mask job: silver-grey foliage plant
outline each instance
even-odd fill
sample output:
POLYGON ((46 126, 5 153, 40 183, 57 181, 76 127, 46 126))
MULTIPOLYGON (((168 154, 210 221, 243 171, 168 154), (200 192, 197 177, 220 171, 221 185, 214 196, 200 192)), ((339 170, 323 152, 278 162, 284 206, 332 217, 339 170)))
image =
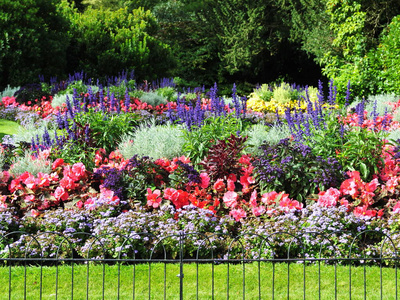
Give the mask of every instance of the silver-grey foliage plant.
POLYGON ((121 142, 119 143, 118 148, 125 159, 128 159, 135 155, 144 156, 148 156, 154 159, 164 158, 171 159, 183 155, 182 147, 184 143, 184 140, 181 127, 179 126, 169 124, 165 125, 156 125, 154 121, 150 123, 145 123, 140 125, 132 135, 125 135, 121 138, 121 142))
POLYGON ((39 172, 47 174, 51 174, 51 163, 45 159, 41 158, 34 158, 32 151, 25 151, 23 156, 19 156, 15 158, 11 167, 10 171, 14 176, 18 176, 22 174, 27 171, 36 177, 39 172))
POLYGON ((248 136, 246 143, 248 146, 246 149, 247 152, 256 155, 262 155, 262 150, 258 149, 265 140, 272 145, 276 144, 282 139, 290 137, 290 131, 288 125, 284 124, 279 125, 275 123, 273 126, 269 127, 259 123, 252 126, 247 130, 243 133, 248 136))

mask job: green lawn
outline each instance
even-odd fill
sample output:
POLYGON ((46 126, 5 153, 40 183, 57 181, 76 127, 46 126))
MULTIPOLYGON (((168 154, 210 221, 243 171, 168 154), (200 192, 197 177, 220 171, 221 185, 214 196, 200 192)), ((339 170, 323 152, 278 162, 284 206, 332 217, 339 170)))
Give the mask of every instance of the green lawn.
MULTIPOLYGON (((149 282, 149 266, 145 264, 133 266, 104 266, 96 265, 86 265, 62 266, 57 269, 53 267, 42 267, 42 299, 56 299, 56 276, 58 271, 58 282, 57 299, 86 299, 87 291, 89 295, 88 299, 103 299, 103 283, 104 285, 104 299, 118 299, 118 286, 119 284, 119 299, 148 299, 150 285, 152 299, 164 299, 164 270, 166 275, 166 299, 179 299, 179 264, 166 264, 151 264, 151 277, 149 282), (72 288, 72 273, 74 283, 72 288)), ((283 264, 262 263, 260 270, 260 282, 261 290, 259 291, 258 263, 245 264, 245 299, 259 299, 259 292, 262 299, 288 299, 287 291, 289 286, 289 299, 303 299, 304 266, 300 264, 283 264), (274 294, 271 293, 274 285, 274 294), (275 273, 273 278, 273 268, 275 273)), ((40 299, 40 267, 30 267, 26 269, 26 284, 24 288, 25 267, 0 267, 0 299, 24 299, 24 291, 26 291, 26 299, 40 299), (11 284, 11 297, 9 298, 9 288, 11 284), (11 272, 11 282, 9 282, 9 272, 11 272)), ((320 270, 317 265, 306 266, 305 277, 305 299, 335 299, 335 267, 321 265, 320 270), (319 273, 322 279, 319 284, 318 277, 319 273)), ((229 299, 243 299, 243 265, 229 265, 229 299)), ((367 299, 381 299, 380 276, 380 267, 369 267, 365 269, 367 299)), ((199 299, 211 299, 212 281, 212 266, 208 264, 199 265, 198 295, 199 299)), ((214 270, 214 299, 227 299, 227 265, 215 265, 214 270)), ((196 299, 197 290, 196 277, 196 264, 184 265, 184 277, 183 282, 184 299, 196 299)), ((382 268, 382 299, 396 299, 396 270, 391 268, 382 268)), ((349 266, 337 266, 337 299, 349 299, 349 266)), ((352 282, 352 299, 364 299, 364 267, 353 268, 351 272, 352 282)))
POLYGON ((6 135, 11 135, 17 133, 18 129, 21 126, 17 123, 12 121, 1 119, 0 120, 0 140, 6 135))

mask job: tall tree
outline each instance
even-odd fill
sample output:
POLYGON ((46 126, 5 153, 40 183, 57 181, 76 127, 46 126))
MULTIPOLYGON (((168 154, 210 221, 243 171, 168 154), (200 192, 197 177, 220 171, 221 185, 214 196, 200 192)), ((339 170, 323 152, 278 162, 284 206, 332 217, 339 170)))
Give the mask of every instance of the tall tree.
POLYGON ((61 0, 2 0, 0 3, 0 46, 1 50, 0 59, 0 87, 4 87, 8 84, 15 86, 36 82, 39 75, 52 76, 62 75, 66 65, 66 54, 69 41, 68 30, 68 21, 61 12, 60 7, 61 0))

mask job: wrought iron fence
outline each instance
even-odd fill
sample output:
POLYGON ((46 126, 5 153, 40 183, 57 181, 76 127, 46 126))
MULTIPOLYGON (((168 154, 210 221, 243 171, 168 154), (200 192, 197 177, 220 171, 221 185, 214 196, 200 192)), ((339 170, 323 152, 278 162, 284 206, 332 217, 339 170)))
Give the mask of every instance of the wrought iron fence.
POLYGON ((0 299, 398 299, 397 280, 399 233, 388 234, 369 230, 361 232, 354 236, 347 232, 332 232, 328 234, 299 231, 297 235, 279 231, 268 236, 246 233, 234 236, 229 235, 182 232, 164 237, 156 237, 146 233, 132 233, 129 237, 119 234, 94 236, 86 233, 61 234, 54 232, 44 232, 33 235, 22 232, 13 232, 0 236, 1 273, 0 299))

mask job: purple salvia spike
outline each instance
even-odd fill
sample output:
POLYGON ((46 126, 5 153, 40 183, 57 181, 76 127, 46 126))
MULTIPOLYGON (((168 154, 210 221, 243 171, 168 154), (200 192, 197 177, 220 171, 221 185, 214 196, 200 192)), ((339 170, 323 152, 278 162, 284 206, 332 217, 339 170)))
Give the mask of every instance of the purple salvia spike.
POLYGON ((125 108, 125 112, 128 112, 129 110, 130 101, 130 97, 129 93, 128 88, 126 88, 125 95, 125 104, 124 102, 125 108))

